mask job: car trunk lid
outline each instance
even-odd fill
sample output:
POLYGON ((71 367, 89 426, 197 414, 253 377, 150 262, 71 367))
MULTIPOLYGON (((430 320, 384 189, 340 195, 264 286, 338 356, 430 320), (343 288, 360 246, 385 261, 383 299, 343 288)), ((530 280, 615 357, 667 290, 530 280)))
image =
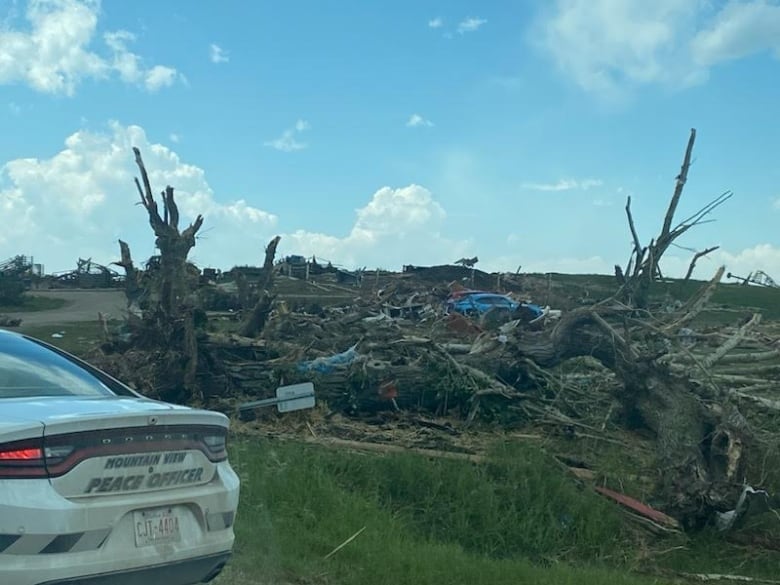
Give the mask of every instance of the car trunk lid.
POLYGON ((46 468, 52 484, 61 495, 68 498, 85 498, 148 492, 205 484, 213 479, 218 461, 226 459, 225 444, 227 418, 222 414, 172 405, 141 398, 96 398, 58 397, 18 401, 9 408, 8 414, 18 418, 37 420, 43 425, 43 442, 46 468))

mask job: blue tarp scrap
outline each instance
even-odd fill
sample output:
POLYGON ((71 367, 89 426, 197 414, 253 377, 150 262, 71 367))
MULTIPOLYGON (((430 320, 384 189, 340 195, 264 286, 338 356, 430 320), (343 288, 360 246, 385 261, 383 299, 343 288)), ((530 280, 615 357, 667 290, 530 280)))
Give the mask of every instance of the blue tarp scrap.
POLYGON ((301 362, 297 365, 298 372, 314 372, 324 374, 329 373, 340 367, 348 366, 356 360, 359 356, 357 349, 357 343, 345 351, 341 353, 330 356, 320 357, 313 360, 301 362))

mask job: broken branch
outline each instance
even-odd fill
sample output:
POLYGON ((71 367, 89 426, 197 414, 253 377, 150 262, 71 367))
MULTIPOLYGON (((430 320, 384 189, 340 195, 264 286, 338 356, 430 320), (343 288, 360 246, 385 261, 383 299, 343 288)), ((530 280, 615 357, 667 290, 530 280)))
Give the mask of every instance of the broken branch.
POLYGON ((688 281, 692 275, 696 265, 696 262, 701 258, 705 256, 718 249, 719 249, 719 246, 714 246, 701 251, 696 253, 692 259, 684 279, 686 281, 688 281))

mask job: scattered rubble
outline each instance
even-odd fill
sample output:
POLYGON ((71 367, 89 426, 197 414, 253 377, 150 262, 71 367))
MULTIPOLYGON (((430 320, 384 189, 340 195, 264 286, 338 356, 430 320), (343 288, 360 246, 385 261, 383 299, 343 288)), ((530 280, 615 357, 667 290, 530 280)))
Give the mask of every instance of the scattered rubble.
POLYGON ((55 288, 77 288, 81 289, 104 288, 112 288, 122 286, 124 277, 114 270, 91 260, 91 258, 85 259, 78 258, 77 267, 73 270, 54 273, 46 278, 50 287, 55 288))

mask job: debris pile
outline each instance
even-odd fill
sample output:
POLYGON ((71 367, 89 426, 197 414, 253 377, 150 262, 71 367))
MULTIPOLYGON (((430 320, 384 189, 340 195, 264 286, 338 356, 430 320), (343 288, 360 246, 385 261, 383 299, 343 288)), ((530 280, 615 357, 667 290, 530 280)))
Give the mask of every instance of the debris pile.
MULTIPOLYGON (((780 449, 776 440, 780 360, 774 332, 760 326, 761 314, 749 312, 732 326, 711 326, 701 318, 724 273, 723 267, 693 295, 670 302, 654 293, 661 278, 659 261, 672 242, 731 196, 727 192, 676 226, 673 219, 687 176, 695 135, 692 131, 673 197, 659 235, 642 248, 627 204, 626 208, 634 246, 626 269, 616 268, 616 283, 612 291, 556 290, 551 276, 533 279, 519 274, 488 274, 475 268, 477 259, 461 259, 459 266, 405 267, 401 274, 362 271, 349 282, 330 271, 322 270, 323 284, 310 280, 312 266, 296 257, 274 264, 278 237, 268 242, 263 265, 251 274, 237 270, 232 290, 221 284, 203 284, 186 259, 202 221, 201 217, 182 232, 171 186, 163 192, 163 216, 158 211, 139 152, 135 151, 143 182, 136 182, 161 252, 155 268, 135 269, 126 244, 120 243, 130 317, 117 331, 108 331, 97 363, 152 396, 235 412, 241 402, 272 399, 280 386, 312 383, 328 415, 383 425, 413 419, 446 436, 477 427, 510 432, 531 431, 575 445, 577 438, 623 449, 622 458, 648 460, 642 485, 651 508, 670 517, 685 531, 721 524, 732 530, 755 505, 745 505, 745 486, 767 494, 780 487, 780 449), (205 311, 203 299, 217 287, 221 287, 220 311, 205 311)), ((590 474, 588 458, 570 459, 580 478, 590 474)), ((627 497, 618 499, 635 510, 643 508, 627 497)))
POLYGON ((49 286, 53 288, 79 288, 83 289, 100 288, 107 288, 118 287, 122 285, 123 278, 119 273, 112 269, 91 260, 91 258, 85 259, 78 258, 77 267, 73 270, 54 273, 47 278, 49 286))
MULTIPOLYGON (((199 353, 197 376, 201 400, 232 415, 242 402, 272 398, 280 385, 312 382, 329 418, 397 427, 412 418, 431 422, 437 448, 445 447, 454 434, 489 427, 506 432, 533 432, 567 441, 578 439, 623 445, 629 454, 639 444, 646 450, 653 436, 688 447, 690 418, 674 425, 674 406, 663 420, 660 400, 679 400, 707 425, 711 440, 701 459, 688 461, 695 469, 717 469, 721 479, 706 484, 712 504, 703 516, 683 499, 688 490, 705 489, 692 481, 656 486, 649 492, 656 506, 686 523, 716 522, 719 515, 735 509, 745 481, 780 482, 770 462, 778 460, 778 441, 773 434, 780 402, 773 398, 780 388, 774 378, 780 358, 771 328, 760 327, 760 317, 751 315, 731 327, 699 325, 698 316, 720 275, 687 303, 649 305, 658 316, 651 326, 619 302, 582 306, 575 297, 566 304, 575 307, 562 312, 545 306, 529 315, 527 306, 539 307, 523 290, 540 284, 507 278, 499 295, 517 304, 516 310, 455 311, 452 301, 470 296, 457 279, 445 283, 401 273, 387 278, 378 290, 365 284, 346 302, 312 308, 313 303, 296 303, 277 296, 258 337, 238 334, 246 312, 206 312, 206 325, 197 332, 199 353), (660 495, 661 490, 681 497, 677 509, 660 495), (636 374, 619 356, 632 359, 644 374, 636 374), (625 430, 639 433, 634 444, 625 441, 625 430), (710 405, 698 411, 701 400, 710 405), (727 412, 726 423, 716 422, 727 412)), ((163 398, 172 387, 160 365, 181 358, 169 351, 153 353, 132 349, 115 355, 109 368, 137 386, 163 398)), ((259 412, 264 428, 278 427, 278 414, 259 412)), ((655 465, 664 470, 676 452, 657 453, 655 465)), ((288 291, 294 290, 294 279, 284 282, 288 291)), ((649 476, 649 485, 665 478, 649 476)), ((334 290, 323 284, 325 298, 334 290)), ((358 438, 358 432, 345 435, 351 440, 358 438)))
POLYGON ((444 416, 476 416, 475 396, 487 398, 492 394, 506 398, 525 390, 536 391, 535 382, 520 368, 513 368, 503 363, 504 348, 511 334, 523 329, 538 328, 548 316, 543 314, 528 320, 520 303, 518 312, 503 308, 471 316, 449 310, 446 303, 438 300, 439 290, 427 288, 424 282, 411 283, 407 278, 391 292, 384 290, 373 299, 358 296, 351 305, 321 308, 316 314, 290 310, 283 302, 272 312, 260 340, 206 333, 203 344, 213 349, 223 365, 227 387, 212 394, 222 396, 251 396, 271 393, 279 383, 314 381, 318 393, 333 409, 350 414, 362 414, 403 409, 444 416))

